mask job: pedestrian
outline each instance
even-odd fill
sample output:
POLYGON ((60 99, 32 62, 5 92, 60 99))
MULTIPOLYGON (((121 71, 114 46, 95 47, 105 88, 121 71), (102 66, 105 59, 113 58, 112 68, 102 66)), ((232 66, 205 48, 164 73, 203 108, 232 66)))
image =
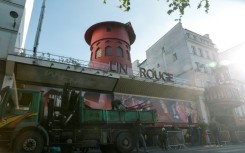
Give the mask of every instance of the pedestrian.
POLYGON ((199 145, 202 145, 202 130, 200 126, 198 126, 197 129, 198 135, 198 139, 199 145))
POLYGON ((168 137, 167 132, 165 128, 162 128, 162 129, 159 135, 159 141, 160 147, 161 147, 163 151, 164 148, 166 152, 168 149, 168 137))
POLYGON ((220 124, 214 119, 216 118, 212 118, 210 125, 210 129, 214 137, 214 138, 216 145, 217 146, 221 146, 220 135, 220 124))
POLYGON ((139 152, 139 145, 141 144, 143 146, 144 150, 145 153, 148 153, 147 147, 145 141, 143 134, 145 132, 145 128, 144 127, 139 120, 138 120, 135 127, 134 126, 134 131, 136 143, 136 147, 137 153, 139 152))
POLYGON ((123 106, 123 110, 124 109, 128 108, 123 104, 121 100, 117 99, 116 99, 112 101, 112 110, 121 110, 123 106))
POLYGON ((206 143, 207 145, 211 145, 211 143, 208 130, 206 130, 205 133, 206 143))

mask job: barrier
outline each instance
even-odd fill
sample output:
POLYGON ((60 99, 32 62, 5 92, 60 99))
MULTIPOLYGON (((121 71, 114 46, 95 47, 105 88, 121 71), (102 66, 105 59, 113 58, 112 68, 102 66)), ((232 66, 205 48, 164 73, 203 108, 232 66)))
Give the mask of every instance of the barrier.
MULTIPOLYGON (((231 141, 231 137, 230 136, 229 131, 220 131, 219 135, 220 133, 220 142, 224 144, 226 144, 230 142, 231 141)), ((208 141, 207 144, 216 144, 216 141, 214 136, 212 132, 207 132, 207 136, 209 137, 210 143, 208 141)))
POLYGON ((229 131, 220 131, 220 139, 221 143, 226 144, 230 142, 231 141, 231 137, 230 136, 229 131))
POLYGON ((235 134, 239 142, 245 142, 245 131, 235 131, 235 134))
POLYGON ((186 148, 185 143, 184 137, 182 131, 167 131, 168 137, 167 136, 168 142, 168 148, 171 149, 177 149, 186 148))
POLYGON ((207 132, 205 136, 206 144, 208 144, 206 145, 215 144, 215 140, 213 134, 211 132, 207 132))

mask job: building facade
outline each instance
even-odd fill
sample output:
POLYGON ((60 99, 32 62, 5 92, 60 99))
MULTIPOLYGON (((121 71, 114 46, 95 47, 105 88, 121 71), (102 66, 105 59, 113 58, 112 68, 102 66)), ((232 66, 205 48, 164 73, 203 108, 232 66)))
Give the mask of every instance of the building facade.
POLYGON ((167 72, 173 74, 175 78, 186 80, 188 80, 190 85, 206 86, 208 82, 213 82, 214 80, 212 76, 214 66, 218 63, 218 54, 214 44, 207 34, 203 36, 189 30, 183 28, 181 23, 178 23, 169 31, 146 51, 146 60, 141 63, 139 61, 135 61, 133 64, 134 71, 137 71, 138 67, 143 67, 149 69, 154 69, 158 71, 162 71, 167 72))
POLYGON ((27 33, 29 23, 33 6, 33 1, 19 0, 13 0, 9 1, 5 0, 0 2, 0 8, 1 12, 0 13, 1 17, 0 28, 0 58, 2 59, 6 58, 8 53, 10 54, 14 52, 19 51, 19 48, 24 48, 25 41, 27 33))
POLYGON ((27 33, 29 23, 33 6, 33 1, 19 0, 3 0, 5 1, 0 1, 0 14, 1 18, 0 27, 0 84, 2 84, 2 80, 7 79, 13 73, 8 73, 7 69, 9 69, 6 67, 10 67, 11 64, 7 64, 7 56, 8 54, 12 54, 18 52, 22 52, 21 48, 24 48, 25 41, 27 33))
MULTIPOLYGON (((227 68, 228 69, 230 78, 232 83, 236 85, 237 89, 240 91, 242 100, 243 99, 245 99, 245 80, 244 61, 243 57, 244 55, 245 47, 245 43, 242 43, 238 45, 231 48, 220 53, 219 54, 220 64, 225 65, 227 68)), ((234 111, 233 109, 236 119, 236 124, 241 127, 245 127, 245 104, 242 104, 242 105, 235 107, 234 111)))
POLYGON ((235 108, 241 106, 244 102, 242 91, 238 88, 240 85, 232 83, 229 79, 229 71, 224 67, 220 67, 220 62, 218 56, 218 51, 208 34, 203 35, 203 36, 187 29, 183 28, 181 23, 178 23, 169 31, 146 51, 146 59, 141 64, 137 59, 133 64, 133 68, 134 72, 141 68, 150 69, 158 71, 172 73, 175 79, 174 80, 182 79, 186 83, 192 86, 200 87, 204 89, 203 95, 200 95, 199 100, 197 103, 200 119, 206 122, 213 117, 230 129, 234 129, 234 125, 236 125, 236 115, 234 112, 235 108))

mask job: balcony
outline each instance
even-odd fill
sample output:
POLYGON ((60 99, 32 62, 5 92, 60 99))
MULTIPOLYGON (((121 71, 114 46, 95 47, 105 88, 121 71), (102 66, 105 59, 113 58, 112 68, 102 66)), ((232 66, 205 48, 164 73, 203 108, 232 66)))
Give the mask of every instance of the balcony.
POLYGON ((227 105, 231 106, 236 107, 242 104, 244 104, 244 99, 242 95, 242 93, 236 85, 232 84, 221 84, 223 85, 218 85, 206 88, 204 93, 207 104, 218 104, 227 105))

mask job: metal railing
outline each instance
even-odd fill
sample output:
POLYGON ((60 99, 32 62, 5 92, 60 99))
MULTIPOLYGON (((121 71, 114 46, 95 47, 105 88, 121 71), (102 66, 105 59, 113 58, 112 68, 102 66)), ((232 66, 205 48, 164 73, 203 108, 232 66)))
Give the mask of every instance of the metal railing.
POLYGON ((245 131, 235 131, 235 134, 239 142, 245 142, 245 131))
MULTIPOLYGON (((229 131, 220 131, 219 136, 220 136, 219 140, 220 138, 220 143, 225 144, 230 143, 231 139, 229 131)), ((208 144, 216 144, 216 141, 214 136, 212 132, 208 132, 207 134, 209 138, 209 141, 211 141, 206 143, 208 144)))
POLYGON ((185 143, 185 141, 184 136, 182 131, 167 131, 168 137, 167 136, 168 142, 168 148, 171 149, 177 149, 186 148, 185 143))

